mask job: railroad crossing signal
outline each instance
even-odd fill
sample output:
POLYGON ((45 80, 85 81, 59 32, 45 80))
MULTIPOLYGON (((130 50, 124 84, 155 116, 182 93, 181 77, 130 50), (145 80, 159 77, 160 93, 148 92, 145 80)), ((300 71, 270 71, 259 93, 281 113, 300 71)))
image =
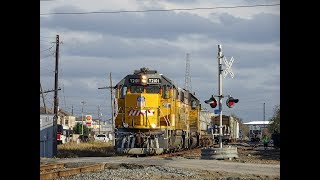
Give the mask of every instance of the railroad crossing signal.
POLYGON ((210 104, 211 108, 215 108, 217 106, 217 102, 215 98, 214 98, 212 94, 212 97, 208 100, 203 101, 207 104, 210 104))
POLYGON ((231 68, 232 64, 234 60, 232 56, 230 60, 229 63, 225 57, 223 59, 225 63, 226 67, 226 68, 223 72, 223 77, 225 78, 227 75, 229 73, 232 79, 234 76, 234 75, 231 68))
POLYGON ((234 104, 239 102, 239 100, 237 99, 232 98, 234 97, 229 97, 226 102, 226 105, 230 108, 231 108, 235 105, 234 104))

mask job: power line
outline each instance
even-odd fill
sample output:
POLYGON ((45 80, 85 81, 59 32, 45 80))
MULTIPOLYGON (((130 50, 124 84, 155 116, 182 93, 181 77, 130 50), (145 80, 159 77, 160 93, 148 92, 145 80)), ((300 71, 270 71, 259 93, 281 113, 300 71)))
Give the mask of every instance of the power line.
POLYGON ((52 37, 47 36, 43 36, 39 35, 41 36, 39 37, 46 38, 54 39, 56 37, 50 36, 52 37))
POLYGON ((46 56, 42 57, 40 57, 40 60, 42 60, 46 58, 51 57, 51 56, 54 57, 54 55, 52 54, 47 54, 46 56))
POLYGON ((40 53, 46 51, 47 51, 53 48, 54 46, 53 44, 51 47, 44 50, 40 51, 40 53))
POLYGON ((54 43, 56 42, 46 40, 40 39, 40 41, 48 42, 50 43, 54 43))
POLYGON ((278 4, 266 4, 248 5, 230 6, 211 7, 207 7, 191 8, 182 8, 166 9, 162 9, 144 10, 130 10, 112 11, 101 11, 83 12, 64 12, 46 13, 40 13, 40 16, 45 15, 62 15, 81 14, 99 14, 118 13, 131 13, 150 12, 154 12, 173 11, 187 11, 200 10, 219 9, 229 9, 242 8, 259 7, 276 6, 280 5, 280 3, 278 4))

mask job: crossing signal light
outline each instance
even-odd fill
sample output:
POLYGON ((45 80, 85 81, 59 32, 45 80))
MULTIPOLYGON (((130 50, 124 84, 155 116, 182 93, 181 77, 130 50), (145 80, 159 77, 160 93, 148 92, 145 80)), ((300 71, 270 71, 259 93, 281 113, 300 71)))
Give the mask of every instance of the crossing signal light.
POLYGON ((231 108, 235 105, 234 104, 239 102, 239 100, 237 99, 232 98, 234 97, 229 97, 226 102, 226 105, 230 108, 231 108))
POLYGON ((210 108, 215 108, 217 106, 217 102, 215 98, 213 96, 209 99, 204 101, 205 103, 210 105, 212 107, 210 108))

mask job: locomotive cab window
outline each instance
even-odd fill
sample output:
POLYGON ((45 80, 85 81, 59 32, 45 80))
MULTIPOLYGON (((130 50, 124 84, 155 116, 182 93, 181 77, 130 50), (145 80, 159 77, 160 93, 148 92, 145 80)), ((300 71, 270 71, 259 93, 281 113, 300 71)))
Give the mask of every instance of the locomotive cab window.
POLYGON ((191 107, 192 109, 196 109, 197 103, 195 100, 192 100, 191 103, 191 107))
POLYGON ((181 99, 178 99, 182 102, 184 102, 184 92, 182 91, 179 92, 180 97, 179 98, 181 99))
POLYGON ((158 94, 159 92, 159 86, 147 86, 146 89, 146 93, 151 93, 158 94))
POLYGON ((122 86, 120 92, 121 90, 120 98, 124 98, 126 95, 127 91, 127 87, 126 86, 122 86))
POLYGON ((162 97, 166 99, 170 98, 170 87, 171 89, 170 85, 163 85, 162 97))
POLYGON ((142 87, 144 86, 131 86, 130 88, 130 92, 133 93, 143 93, 144 88, 142 87))

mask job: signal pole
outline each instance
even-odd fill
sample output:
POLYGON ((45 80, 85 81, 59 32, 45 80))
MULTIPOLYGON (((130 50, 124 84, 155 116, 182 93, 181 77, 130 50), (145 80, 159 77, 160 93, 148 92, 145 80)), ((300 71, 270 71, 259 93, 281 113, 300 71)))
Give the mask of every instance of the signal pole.
MULTIPOLYGON (((222 54, 221 45, 218 45, 218 57, 217 55, 218 63, 218 90, 219 95, 217 95, 219 103, 219 148, 214 148, 210 150, 213 153, 211 157, 215 159, 221 159, 227 158, 238 157, 237 153, 237 149, 236 147, 230 148, 232 147, 224 148, 223 149, 222 136, 223 138, 222 125, 223 120, 222 109, 222 98, 225 98, 222 94, 222 74, 224 78, 228 75, 229 73, 233 79, 234 75, 231 69, 232 64, 234 60, 233 59, 233 58, 228 62, 224 57, 222 54), (222 58, 227 66, 225 70, 222 69, 222 58)), ((233 107, 236 102, 237 104, 239 100, 234 98, 229 95, 225 95, 229 97, 228 98, 226 102, 226 103, 229 108, 233 107)), ((212 96, 209 100, 205 100, 205 103, 210 104, 211 108, 215 108, 217 104, 216 102, 217 102, 214 98, 213 94, 212 96)))
MULTIPOLYGON (((220 125, 219 129, 220 133, 219 142, 220 140, 220 148, 222 148, 222 134, 223 136, 222 129, 222 98, 224 97, 222 94, 222 71, 224 79, 229 73, 232 79, 234 76, 231 67, 234 60, 233 57, 231 58, 229 62, 227 61, 222 54, 221 45, 218 45, 218 61, 219 65, 218 68, 219 84, 218 82, 219 88, 219 103, 220 121, 220 125), (224 70, 222 69, 222 58, 224 58, 223 60, 224 60, 226 67, 226 69, 224 70)), ((236 102, 237 104, 239 100, 234 98, 229 95, 226 96, 228 96, 227 105, 230 109, 236 102)))
POLYGON ((222 128, 222 70, 222 60, 223 56, 222 54, 221 45, 218 45, 218 85, 219 93, 218 91, 219 97, 219 115, 219 147, 222 148, 222 135, 223 137, 222 128))

